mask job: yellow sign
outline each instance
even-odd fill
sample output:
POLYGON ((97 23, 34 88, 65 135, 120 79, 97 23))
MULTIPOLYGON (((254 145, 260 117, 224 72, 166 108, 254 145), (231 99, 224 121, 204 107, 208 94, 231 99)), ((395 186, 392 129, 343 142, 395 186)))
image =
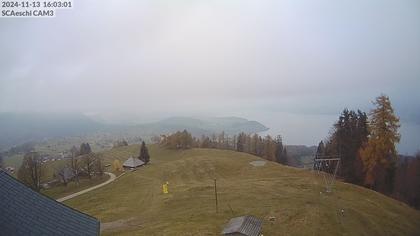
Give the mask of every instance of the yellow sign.
POLYGON ((169 193, 168 192, 168 182, 166 182, 166 183, 162 185, 164 195, 165 194, 169 193))

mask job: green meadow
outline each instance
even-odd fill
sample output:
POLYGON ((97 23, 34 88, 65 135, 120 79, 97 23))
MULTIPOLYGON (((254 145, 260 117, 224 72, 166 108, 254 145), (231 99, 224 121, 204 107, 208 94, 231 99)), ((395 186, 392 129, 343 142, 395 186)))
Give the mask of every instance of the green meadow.
MULTIPOLYGON (((353 185, 340 182, 336 182, 331 193, 325 193, 325 187, 322 177, 311 171, 283 166, 272 162, 267 162, 264 166, 256 167, 248 163, 261 158, 249 154, 213 149, 193 149, 181 151, 169 150, 153 145, 148 148, 151 156, 151 163, 134 171, 128 171, 112 183, 63 203, 98 218, 103 228, 102 235, 219 235, 224 225, 230 218, 243 215, 253 215, 263 219, 263 235, 420 235, 420 213, 404 204, 376 192, 353 185), (218 205, 218 212, 216 212, 215 202, 214 179, 217 179, 218 205), (169 194, 162 194, 162 184, 169 181, 169 194)), ((102 153, 105 163, 110 163, 117 158, 122 162, 132 155, 137 157, 140 146, 132 145, 109 150, 102 153)))

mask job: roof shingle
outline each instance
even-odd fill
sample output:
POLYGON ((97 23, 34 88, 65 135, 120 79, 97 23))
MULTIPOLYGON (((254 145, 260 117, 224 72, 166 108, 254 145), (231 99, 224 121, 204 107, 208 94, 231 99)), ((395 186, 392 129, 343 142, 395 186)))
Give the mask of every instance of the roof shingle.
POLYGON ((1 234, 8 235, 99 235, 99 230, 100 222, 95 218, 71 208, 50 198, 36 192, 32 190, 2 170, 0 168, 0 224, 1 234))
POLYGON ((226 226, 222 232, 223 235, 238 235, 255 236, 259 236, 261 232, 262 226, 262 221, 259 219, 253 216, 242 216, 240 217, 232 218, 226 226))

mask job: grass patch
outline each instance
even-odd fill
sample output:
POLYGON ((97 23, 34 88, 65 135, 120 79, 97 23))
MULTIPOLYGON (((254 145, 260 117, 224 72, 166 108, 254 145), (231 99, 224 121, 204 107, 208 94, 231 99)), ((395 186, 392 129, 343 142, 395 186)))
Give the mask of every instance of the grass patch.
MULTIPOLYGON (((103 235, 219 235, 224 224, 232 217, 250 214, 263 219, 263 234, 269 235, 420 235, 420 212, 413 209, 402 203, 380 194, 354 185, 338 182, 330 194, 321 193, 324 189, 323 180, 310 171, 283 166, 279 164, 270 162, 260 167, 251 166, 249 162, 262 159, 255 156, 243 153, 210 149, 194 149, 183 151, 166 150, 155 146, 150 146, 151 164, 126 174, 108 185, 65 202, 70 206, 94 216, 103 222, 119 222, 118 228, 104 230, 103 235), (213 178, 217 178, 218 187, 219 213, 215 212, 213 178), (162 183, 169 181, 169 194, 162 194, 162 183), (277 217, 273 223, 267 219, 272 216, 277 217)), ((103 153, 104 159, 110 163, 115 159, 123 161, 131 155, 137 156, 140 146, 133 145, 114 149, 103 153)))
POLYGON ((102 183, 106 181, 111 177, 105 173, 103 176, 98 176, 91 178, 93 179, 84 178, 80 178, 79 183, 78 185, 76 182, 71 182, 66 185, 62 184, 46 189, 41 190, 41 193, 50 197, 56 199, 75 193, 102 183))

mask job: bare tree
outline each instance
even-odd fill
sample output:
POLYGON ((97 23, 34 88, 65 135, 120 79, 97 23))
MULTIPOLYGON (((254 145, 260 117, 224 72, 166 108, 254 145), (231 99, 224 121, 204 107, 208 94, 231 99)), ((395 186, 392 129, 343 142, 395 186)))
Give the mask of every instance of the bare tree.
POLYGON ((89 178, 89 180, 92 176, 94 170, 94 166, 96 159, 93 153, 91 153, 84 155, 82 158, 84 165, 86 171, 89 178))
POLYGON ((41 187, 41 179, 44 173, 42 164, 42 160, 37 152, 30 152, 26 154, 25 155, 22 164, 19 169, 17 175, 19 180, 20 180, 34 190, 38 192, 40 191, 41 187))
POLYGON ((75 177, 75 179, 78 186, 79 183, 79 166, 77 157, 79 154, 80 153, 78 149, 74 146, 73 146, 70 151, 71 153, 71 163, 70 163, 73 173, 74 171, 75 177))
POLYGON ((104 168, 102 160, 102 157, 99 155, 95 155, 94 162, 94 170, 95 174, 99 174, 101 177, 104 173, 104 168))

